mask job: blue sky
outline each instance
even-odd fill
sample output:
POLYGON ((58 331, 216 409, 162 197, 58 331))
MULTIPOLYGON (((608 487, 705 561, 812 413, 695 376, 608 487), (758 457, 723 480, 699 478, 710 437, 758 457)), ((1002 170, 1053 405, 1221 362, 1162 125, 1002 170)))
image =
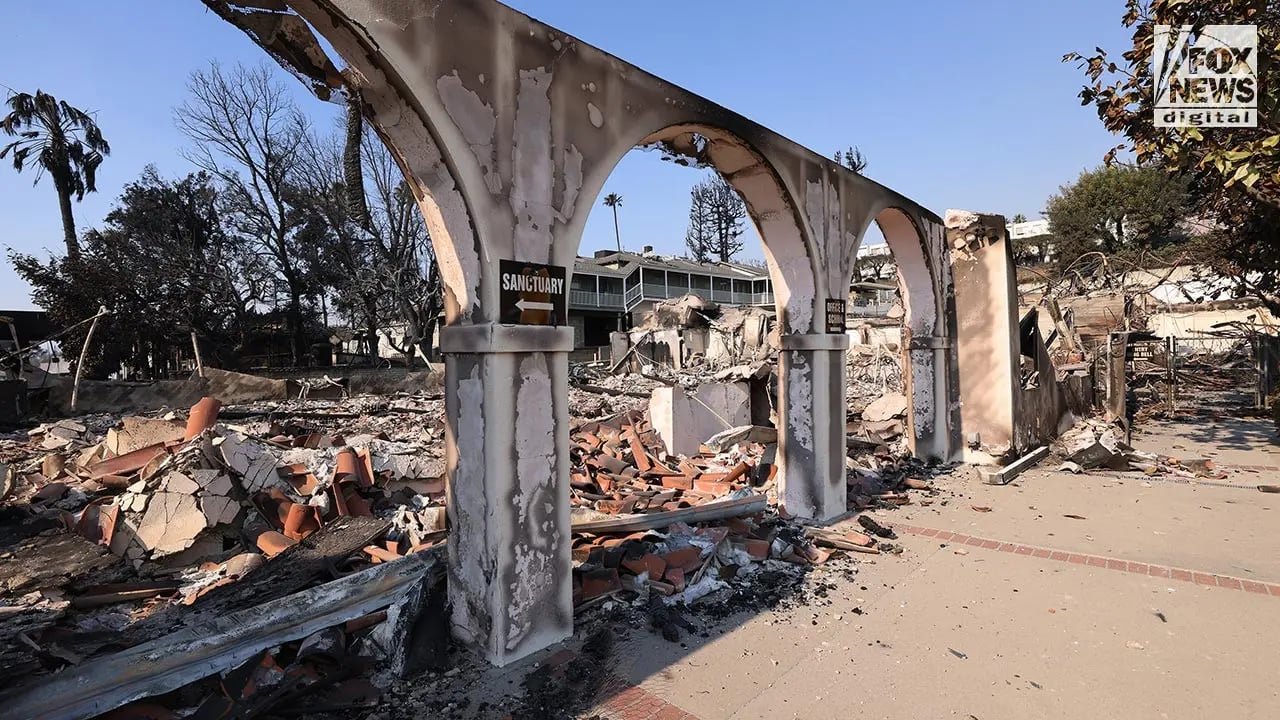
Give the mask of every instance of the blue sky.
MULTIPOLYGON (((868 175, 940 213, 950 207, 1037 217, 1050 193, 1097 163, 1114 140, 1075 96, 1082 76, 1059 59, 1067 51, 1125 47, 1121 0, 958 2, 954 0, 903 2, 732 0, 605 2, 599 0, 511 0, 514 7, 673 82, 719 102, 825 155, 854 144, 869 157, 868 175)), ((38 88, 94 113, 113 149, 98 175, 99 192, 75 206, 78 227, 98 225, 122 188, 152 162, 167 176, 183 175, 192 169, 179 153, 187 141, 174 127, 172 110, 184 100, 186 76, 212 61, 258 63, 267 58, 248 38, 207 11, 199 0, 47 0, 9 4, 4 13, 11 32, 0 46, 0 85, 29 93, 38 88)), ((637 150, 621 162, 605 189, 624 195, 620 219, 623 244, 631 250, 647 243, 668 254, 682 253, 689 189, 701 175, 637 150)), ((47 178, 33 188, 30 171, 19 174, 0 166, 0 249, 39 253, 63 247, 56 197, 47 178)), ((612 219, 597 199, 579 254, 613 245, 612 219)), ((0 309, 32 308, 27 289, 2 258, 0 262, 0 309)), ((339 109, 314 99, 282 71, 301 105, 326 128, 339 109)), ((758 242, 751 241, 746 255, 760 257, 758 242)))

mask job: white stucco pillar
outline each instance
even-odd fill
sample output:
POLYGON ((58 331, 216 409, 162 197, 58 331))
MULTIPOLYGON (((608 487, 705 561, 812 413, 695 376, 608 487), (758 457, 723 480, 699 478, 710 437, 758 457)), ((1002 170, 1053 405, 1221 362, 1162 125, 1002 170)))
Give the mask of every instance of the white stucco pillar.
POLYGON ((1028 449, 1029 433, 1020 421, 1020 408, 1022 400, 1018 302, 1014 259, 1003 216, 948 209, 945 220, 953 276, 958 331, 956 341, 962 424, 966 447, 964 453, 966 461, 985 463, 1001 457, 1014 457, 1028 449), (980 438, 980 446, 977 450, 970 448, 973 438, 980 438))
POLYGON ((820 521, 829 520, 845 513, 847 508, 845 418, 845 355, 849 347, 849 337, 844 334, 799 334, 781 336, 779 398, 782 432, 779 441, 779 497, 787 513, 820 521))
POLYGON ((490 662, 501 666, 560 641, 572 634, 573 620, 571 579, 567 377, 569 352, 573 347, 572 328, 481 324, 442 328, 447 413, 448 511, 451 526, 448 587, 454 636, 479 647, 490 662))

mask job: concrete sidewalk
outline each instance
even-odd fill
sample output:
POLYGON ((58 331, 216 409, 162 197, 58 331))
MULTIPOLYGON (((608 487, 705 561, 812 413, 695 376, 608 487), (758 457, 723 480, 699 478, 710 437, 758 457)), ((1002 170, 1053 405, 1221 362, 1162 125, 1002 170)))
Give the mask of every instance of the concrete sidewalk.
POLYGON ((883 523, 897 526, 906 550, 902 556, 859 557, 856 580, 829 573, 828 603, 747 617, 688 649, 639 632, 615 652, 613 672, 630 688, 603 699, 595 711, 613 718, 975 718, 982 720, 1041 718, 1280 718, 1280 691, 1275 682, 1276 637, 1280 637, 1280 557, 1275 553, 1280 497, 1245 488, 1178 484, 1132 476, 1124 478, 1033 470, 1005 488, 943 478, 946 503, 875 514, 883 523))

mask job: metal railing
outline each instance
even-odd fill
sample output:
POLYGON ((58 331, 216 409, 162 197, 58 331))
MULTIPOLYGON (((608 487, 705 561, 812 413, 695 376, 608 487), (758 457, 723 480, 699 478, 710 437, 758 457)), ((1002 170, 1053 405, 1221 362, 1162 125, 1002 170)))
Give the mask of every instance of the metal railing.
POLYGON ((571 290, 569 294, 569 304, 575 307, 620 309, 624 308, 624 296, 620 294, 589 291, 571 290))
POLYGON ((642 299, 642 291, 641 286, 637 285, 627 289, 624 295, 624 307, 629 310, 642 299))
POLYGON ((704 288, 670 287, 647 283, 628 287, 624 294, 608 293, 597 293, 590 291, 570 291, 569 303, 574 307, 594 307, 629 310, 641 301, 676 298, 691 294, 716 303, 736 305, 771 305, 775 302, 773 292, 754 293, 746 292, 734 292, 704 288))
POLYGON ((852 317, 883 317, 888 315, 890 311, 894 306, 894 303, 882 303, 878 302, 857 301, 847 306, 846 315, 852 317))

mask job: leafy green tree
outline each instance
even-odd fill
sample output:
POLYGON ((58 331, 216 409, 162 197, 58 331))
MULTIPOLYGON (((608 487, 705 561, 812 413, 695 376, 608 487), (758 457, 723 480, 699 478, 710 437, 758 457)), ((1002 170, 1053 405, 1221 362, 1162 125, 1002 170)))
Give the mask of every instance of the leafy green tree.
POLYGON ((1062 60, 1077 63, 1089 80, 1079 93, 1083 105, 1093 104, 1106 129, 1126 139, 1108 154, 1109 162, 1120 149, 1132 152, 1139 164, 1156 166, 1209 181, 1215 189, 1215 203, 1228 203, 1241 193, 1265 204, 1280 208, 1280 95, 1280 65, 1275 62, 1280 45, 1280 4, 1272 0, 1126 0, 1122 24, 1132 30, 1132 48, 1126 48, 1118 63, 1101 47, 1092 54, 1068 53, 1062 60), (1258 76, 1258 102, 1257 127, 1235 128, 1158 127, 1154 122, 1155 89, 1158 79, 1152 76, 1156 24, 1197 27, 1227 23, 1257 25, 1258 53, 1254 63, 1258 76))
POLYGON ((1178 239, 1177 228, 1186 211, 1186 183, 1160 169, 1111 166, 1085 172, 1072 184, 1061 188, 1059 193, 1050 197, 1046 211, 1055 237, 1055 250, 1059 263, 1069 264, 1085 252, 1098 251, 1113 254, 1127 248, 1135 250, 1151 249, 1178 239))
MULTIPOLYGON (((151 378, 170 376, 175 370, 176 350, 188 351, 193 330, 209 363, 226 367, 235 366, 265 282, 265 275, 239 243, 223 232, 215 187, 210 177, 200 172, 175 181, 164 180, 149 166, 137 180, 128 184, 101 227, 83 235, 82 263, 56 258, 44 261, 29 255, 10 253, 16 271, 33 287, 33 300, 50 314, 55 324, 70 326, 92 314, 99 305, 112 310, 97 332, 86 369, 92 377, 103 377, 124 367, 130 376, 151 378)), ((63 342, 63 350, 69 358, 78 356, 86 326, 63 342)))
POLYGON ((1189 214, 1208 230, 1196 242, 1200 253, 1193 259, 1229 280, 1240 294, 1257 295, 1274 312, 1280 312, 1280 164, 1280 62, 1280 4, 1273 0, 1125 0, 1121 24, 1132 31, 1132 44, 1117 57, 1099 47, 1091 53, 1068 53, 1062 60, 1077 63, 1088 79, 1079 94, 1082 104, 1094 106, 1104 127, 1125 140, 1105 156, 1110 164, 1122 150, 1131 154, 1141 165, 1162 168, 1185 179, 1189 190, 1189 214), (1257 127, 1184 128, 1155 126, 1153 61, 1156 25, 1189 26, 1197 30, 1209 24, 1255 24, 1258 34, 1258 48, 1252 64, 1257 76, 1257 127))
POLYGON ((96 191, 96 171, 111 149, 91 115, 37 89, 36 94, 14 93, 7 100, 10 112, 0 121, 0 130, 17 139, 0 148, 0 160, 12 155, 13 168, 20 172, 31 164, 35 166, 37 184, 43 173, 49 175, 59 199, 67 256, 73 262, 79 258, 80 251, 71 200, 81 201, 86 193, 96 191))

